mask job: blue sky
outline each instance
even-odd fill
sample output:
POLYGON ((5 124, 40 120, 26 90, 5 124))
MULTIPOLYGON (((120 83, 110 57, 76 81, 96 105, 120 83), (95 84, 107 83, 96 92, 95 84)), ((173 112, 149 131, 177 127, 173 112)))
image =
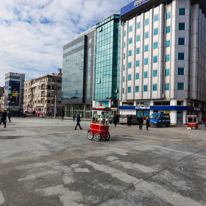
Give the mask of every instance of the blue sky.
POLYGON ((8 72, 26 73, 26 79, 35 78, 46 74, 57 73, 58 68, 62 68, 62 50, 63 46, 73 40, 75 36, 95 25, 97 23, 107 17, 115 13, 120 13, 120 8, 133 1, 131 0, 61 0, 0 0, 0 80, 0 86, 4 86, 4 75, 8 72))

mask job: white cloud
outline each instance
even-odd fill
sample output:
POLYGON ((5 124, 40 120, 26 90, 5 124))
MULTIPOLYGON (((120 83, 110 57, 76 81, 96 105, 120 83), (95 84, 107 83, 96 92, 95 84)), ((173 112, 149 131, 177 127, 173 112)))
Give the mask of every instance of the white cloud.
POLYGON ((10 71, 13 72, 26 73, 26 79, 35 78, 42 75, 48 74, 53 72, 57 72, 57 69, 62 67, 62 50, 63 46, 71 41, 81 32, 88 29, 105 18, 115 13, 120 13, 120 8, 131 2, 128 0, 103 0, 74 0, 37 0, 33 1, 27 0, 0 0, 0 80, 0 86, 4 86, 4 74, 10 71))

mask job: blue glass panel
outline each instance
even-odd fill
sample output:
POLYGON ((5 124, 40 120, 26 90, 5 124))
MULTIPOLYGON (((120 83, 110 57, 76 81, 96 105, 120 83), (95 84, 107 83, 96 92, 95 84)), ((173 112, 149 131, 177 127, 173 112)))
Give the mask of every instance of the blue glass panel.
POLYGON ((131 93, 131 87, 128 87, 128 93, 131 93))
POLYGON ((147 90, 147 85, 144 85, 144 92, 148 91, 147 90))
POLYGON ((167 69, 165 71, 165 76, 169 76, 170 75, 170 71, 171 70, 167 69))
POLYGON ((179 30, 185 30, 185 23, 179 23, 179 30))
POLYGON ((123 71, 125 71, 125 65, 123 65, 123 71))
POLYGON ((136 48, 136 54, 139 54, 140 52, 140 48, 136 48))
POLYGON ((166 41, 166 48, 169 47, 170 47, 170 40, 166 41))
POLYGON ((148 50, 148 44, 147 46, 146 44, 145 49, 144 51, 147 52, 148 50))
POLYGON ((126 36, 126 31, 124 31, 124 36, 126 36))
POLYGON ((132 56, 132 50, 129 50, 129 54, 127 55, 132 56))
POLYGON ((136 67, 140 66, 139 65, 139 61, 140 60, 136 61, 136 67))
POLYGON ((184 83, 178 83, 178 90, 184 90, 184 83))
POLYGON ((155 28, 154 31, 154 35, 157 35, 158 33, 158 28, 155 28))
POLYGON ((171 12, 167 12, 166 16, 166 20, 167 19, 171 18, 171 12))
POLYGON ((154 45, 154 49, 157 49, 158 47, 158 42, 155 42, 154 45))
POLYGON ((179 8, 179 15, 185 15, 185 8, 179 8))
POLYGON ((137 40, 136 38, 137 42, 140 41, 140 35, 137 35, 137 40))
POLYGON ((124 42, 124 49, 126 46, 126 42, 124 42))
POLYGON ((129 39, 129 44, 132 44, 132 38, 129 39))
POLYGON ((149 36, 149 32, 145 32, 145 38, 146 40, 149 36))
POLYGON ((157 77, 157 70, 153 70, 153 77, 157 77))
POLYGON ((131 25, 129 28, 129 32, 132 32, 133 28, 131 25))
POLYGON ((184 68, 178 68, 178 75, 184 75, 184 68))
POLYGON ((139 79, 139 73, 136 73, 136 79, 139 79))
POLYGON ((157 13, 154 17, 154 22, 158 21, 158 15, 157 13))
POLYGON ((128 81, 132 80, 131 79, 131 74, 129 74, 128 77, 128 81))
POLYGON ((141 28, 140 27, 140 22, 138 22, 137 25, 137 29, 141 28))
POLYGON ((170 26, 167 26, 166 29, 166 33, 170 33, 170 26))
POLYGON ((139 86, 135 86, 135 92, 139 92, 139 86))
POLYGON ((170 55, 166 55, 166 61, 165 59, 166 62, 170 61, 170 55))
POLYGON ((123 95, 124 93, 124 87, 123 89, 123 95))
POLYGON ((147 58, 145 59, 144 60, 144 65, 148 65, 148 58, 147 58))
POLYGON ((185 38, 179 38, 178 41, 178 45, 184 45, 185 43, 185 38))
POLYGON ((184 60, 184 53, 178 53, 178 60, 184 60))
POLYGON ((132 63, 130 61, 128 64, 128 68, 131 68, 132 67, 132 63))
POLYGON ((155 55, 153 58, 153 63, 157 63, 158 59, 157 55, 156 57, 155 55))
POLYGON ((125 77, 123 77, 123 82, 125 82, 125 77))
POLYGON ((157 91, 157 84, 153 84, 153 91, 157 91))
POLYGON ((169 89, 169 84, 165 84, 165 90, 168 91, 169 89))
POLYGON ((145 20, 145 26, 149 25, 149 18, 145 20))
POLYGON ((148 78, 148 72, 144 72, 144 78, 148 78))

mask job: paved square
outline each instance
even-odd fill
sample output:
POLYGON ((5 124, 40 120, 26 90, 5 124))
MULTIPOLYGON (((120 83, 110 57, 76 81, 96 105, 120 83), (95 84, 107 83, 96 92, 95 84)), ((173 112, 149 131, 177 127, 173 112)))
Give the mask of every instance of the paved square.
POLYGON ((70 120, 31 118, 13 118, 11 122, 5 130, 1 124, 0 129, 0 206, 28 206, 33 205, 40 206, 75 206, 86 205, 91 206, 95 205, 108 206, 169 206, 173 205, 182 206, 197 206, 206 205, 206 133, 202 127, 198 130, 188 130, 184 127, 174 127, 150 128, 147 132, 144 126, 142 131, 138 131, 138 126, 133 126, 130 128, 125 125, 110 126, 111 140, 96 142, 87 140, 87 131, 89 128, 89 122, 81 122, 83 130, 74 131, 75 123, 70 120))

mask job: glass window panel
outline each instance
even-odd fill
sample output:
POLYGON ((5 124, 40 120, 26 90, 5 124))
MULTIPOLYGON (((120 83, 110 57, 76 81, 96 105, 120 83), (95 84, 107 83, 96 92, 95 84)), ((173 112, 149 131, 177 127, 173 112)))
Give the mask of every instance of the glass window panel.
POLYGON ((153 84, 153 91, 157 91, 157 84, 153 84))
POLYGON ((167 69, 165 71, 165 76, 169 76, 170 75, 170 71, 171 70, 167 69))
POLYGON ((140 27, 140 22, 138 22, 137 25, 137 29, 141 28, 140 27))
POLYGON ((166 13, 166 19, 172 18, 171 17, 171 11, 170 11, 166 13))
POLYGON ((148 91, 147 90, 147 85, 144 85, 144 92, 148 91))
POLYGON ((130 61, 128 64, 128 68, 131 68, 132 67, 132 63, 130 61))
POLYGON ((148 50, 148 45, 145 45, 145 52, 149 51, 148 50))
POLYGON ((126 31, 124 31, 124 36, 126 36, 126 31))
POLYGON ((138 36, 136 38, 138 39, 136 39, 138 43, 139 40, 140 42, 140 35, 136 35, 138 36))
POLYGON ((144 60, 144 65, 148 65, 148 58, 147 58, 145 59, 144 60))
POLYGON ((158 21, 158 15, 157 13, 154 17, 154 22, 158 21))
POLYGON ((170 55, 166 55, 165 60, 166 62, 170 61, 170 55))
POLYGON ((178 60, 184 60, 184 53, 178 53, 178 60))
POLYGON ((132 50, 129 50, 128 55, 128 56, 132 56, 132 50))
POLYGON ((158 58, 159 57, 155 56, 153 58, 153 63, 157 63, 158 58))
POLYGON ((133 28, 131 25, 129 28, 129 32, 132 32, 133 28))
POLYGON ((148 72, 144 72, 144 78, 148 78, 148 72))
POLYGON ((185 23, 179 23, 179 30, 185 30, 185 23))
POLYGON ((136 48, 136 54, 139 54, 140 52, 140 47, 138 48, 136 48))
POLYGON ((128 93, 131 93, 131 87, 128 87, 128 93))
POLYGON ((149 25, 149 18, 145 20, 145 26, 149 25))
POLYGON ((170 33, 170 26, 167 26, 166 29, 166 33, 170 33))
POLYGON ((149 32, 145 32, 145 38, 146 40, 149 36, 149 32))
POLYGON ((157 70, 153 70, 153 77, 157 77, 157 70))
POLYGON ((154 36, 158 34, 158 28, 155 28, 154 31, 154 36))
POLYGON ((136 79, 139 79, 139 73, 136 73, 136 79))
POLYGON ((135 86, 135 92, 139 92, 139 86, 135 86))
POLYGON ((185 15, 185 8, 179 8, 179 15, 185 15))
POLYGON ((184 83, 178 83, 178 90, 184 90, 184 83))
POLYGON ((129 74, 128 77, 128 81, 132 80, 131 79, 131 74, 129 74))
POLYGON ((136 63, 136 67, 139 67, 139 60, 137 60, 136 63))
POLYGON ((184 68, 178 68, 178 75, 184 75, 184 68))
POLYGON ((169 89, 169 84, 165 84, 165 90, 168 91, 169 89))
POLYGON ((129 44, 132 44, 132 38, 129 39, 129 44))
POLYGON ((155 42, 154 45, 154 49, 157 49, 158 47, 158 42, 155 42))
POLYGON ((184 45, 185 43, 185 38, 179 38, 178 41, 178 45, 184 45))
POLYGON ((166 41, 166 48, 169 47, 170 47, 170 40, 166 41))

